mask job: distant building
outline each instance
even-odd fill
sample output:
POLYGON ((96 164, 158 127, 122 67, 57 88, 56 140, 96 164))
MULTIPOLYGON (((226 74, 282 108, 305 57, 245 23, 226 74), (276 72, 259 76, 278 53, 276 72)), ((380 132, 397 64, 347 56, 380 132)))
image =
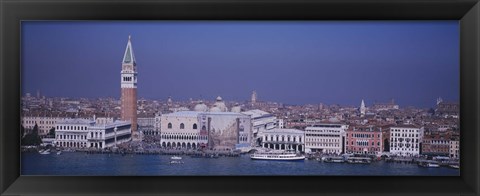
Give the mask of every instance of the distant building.
POLYGON ((341 124, 336 124, 327 123, 323 124, 318 124, 305 127, 305 152, 314 152, 336 154, 342 154, 346 152, 345 147, 346 140, 345 135, 349 125, 341 124))
POLYGON ((437 100, 437 105, 435 111, 435 115, 444 117, 448 117, 459 118, 459 103, 453 102, 445 102, 440 98, 438 99, 437 100))
POLYGON ((390 153, 398 155, 410 156, 419 155, 421 151, 421 147, 424 131, 423 127, 421 128, 416 126, 410 125, 402 125, 390 127, 390 153))
POLYGON ((361 104, 359 109, 361 116, 364 116, 366 112, 366 109, 365 104, 363 99, 362 98, 361 104))
POLYGON ((394 100, 392 99, 390 102, 386 103, 375 103, 372 105, 372 109, 375 110, 380 111, 391 110, 395 110, 399 109, 399 105, 395 104, 394 100))
POLYGON ((274 128, 276 129, 266 130, 260 133, 259 136, 261 139, 261 146, 264 148, 276 149, 285 150, 290 150, 298 152, 303 152, 305 149, 304 142, 305 144, 305 132, 301 130, 293 129, 284 129, 274 128))
POLYGON ((55 125, 56 129, 55 134, 55 142, 56 146, 66 148, 97 148, 101 149, 113 147, 117 145, 131 140, 131 124, 130 122, 105 119, 100 118, 95 120, 77 119, 69 119, 59 122, 55 125))
POLYGON ((201 120, 199 114, 201 112, 185 111, 166 114, 160 115, 160 123, 161 127, 160 131, 161 139, 161 143, 162 147, 171 148, 198 149, 201 146, 206 147, 208 140, 208 135, 206 131, 206 127, 201 128, 200 122, 201 120))
POLYGON ((256 103, 257 99, 257 95, 256 91, 253 91, 251 97, 251 103, 254 104, 256 103))

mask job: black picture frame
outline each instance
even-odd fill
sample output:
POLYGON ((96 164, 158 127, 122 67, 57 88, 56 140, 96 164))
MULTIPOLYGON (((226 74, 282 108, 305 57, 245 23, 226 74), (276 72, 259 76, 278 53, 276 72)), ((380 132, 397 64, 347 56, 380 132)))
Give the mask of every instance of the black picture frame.
POLYGON ((0 191, 2 195, 142 195, 146 194, 167 195, 322 195, 478 195, 480 191, 479 185, 480 149, 479 140, 479 106, 480 7, 477 0, 392 0, 388 1, 374 0, 203 0, 143 0, 139 1, 127 0, 62 0, 1 0, 0 5, 1 37, 0 58, 1 62, 0 71, 1 76, 0 85, 0 191), (81 177, 69 176, 20 176, 20 152, 19 145, 21 68, 20 63, 20 22, 24 20, 187 20, 193 20, 460 20, 460 66, 461 144, 461 175, 457 177, 433 177, 429 176, 417 177, 353 177, 331 176, 326 177, 274 176, 177 177, 123 177, 105 176, 101 177, 85 176, 81 177))

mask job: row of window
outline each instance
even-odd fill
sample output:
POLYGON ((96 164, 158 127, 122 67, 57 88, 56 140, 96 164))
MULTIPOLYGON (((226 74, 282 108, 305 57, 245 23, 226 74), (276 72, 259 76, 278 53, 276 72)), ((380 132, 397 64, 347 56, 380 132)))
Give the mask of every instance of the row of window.
POLYGON ((56 121, 42 121, 26 120, 22 120, 22 124, 47 124, 52 125, 56 123, 56 121))
POLYGON ((330 142, 337 143, 341 141, 338 139, 332 139, 316 138, 306 138, 306 141, 309 142, 330 142))
POLYGON ((88 129, 87 126, 56 126, 56 130, 86 130, 88 129))
POLYGON ((165 139, 182 140, 207 140, 208 138, 208 136, 204 135, 206 136, 196 136, 180 135, 161 135, 161 139, 165 139))
POLYGON ((391 133, 391 137, 395 137, 393 136, 400 137, 419 137, 419 134, 409 134, 401 133, 403 134, 397 133, 391 133))
MULTIPOLYGON (((291 137, 289 136, 286 137, 287 140, 285 140, 285 136, 281 136, 280 138, 277 134, 275 137, 271 135, 266 135, 265 137, 265 141, 287 141, 289 142, 291 141, 291 137), (281 137, 281 140, 280 139, 281 137), (274 140, 275 139, 277 140, 274 140)), ((296 142, 297 138, 298 137, 293 137, 292 140, 294 142, 296 142)), ((300 136, 299 138, 299 142, 302 142, 302 138, 300 136)))
POLYGON ((317 137, 340 137, 340 135, 326 134, 306 134, 306 136, 317 137))
POLYGON ((339 147, 341 146, 337 143, 311 143, 307 142, 306 145, 311 146, 327 147, 339 147))
POLYGON ((123 81, 133 81, 133 78, 131 77, 123 77, 123 81))
MULTIPOLYGON (((368 146, 369 144, 369 142, 367 141, 356 141, 356 145, 359 146, 368 146)), ((371 146, 374 146, 375 144, 375 142, 371 142, 371 146)), ((377 146, 380 146, 380 142, 377 142, 377 146)), ((354 143, 355 142, 351 141, 351 145, 354 145, 354 143)))
POLYGON ((404 132, 402 133, 408 132, 412 133, 417 132, 418 134, 419 130, 409 130, 401 129, 403 130, 398 129, 394 129, 391 131, 396 132, 404 132))
MULTIPOLYGON (((173 127, 172 123, 168 123, 167 127, 168 129, 172 129, 173 127)), ((184 123, 181 123, 179 126, 180 129, 185 129, 185 127, 184 123)), ((192 125, 192 129, 197 129, 197 124, 195 123, 192 125)), ((201 129, 205 130, 206 129, 205 126, 201 129)))
MULTIPOLYGON (((352 134, 352 137, 359 138, 371 138, 375 137, 375 134, 352 134)), ((380 134, 377 134, 377 137, 380 138, 380 134)), ((346 135, 348 138, 348 133, 346 135)))

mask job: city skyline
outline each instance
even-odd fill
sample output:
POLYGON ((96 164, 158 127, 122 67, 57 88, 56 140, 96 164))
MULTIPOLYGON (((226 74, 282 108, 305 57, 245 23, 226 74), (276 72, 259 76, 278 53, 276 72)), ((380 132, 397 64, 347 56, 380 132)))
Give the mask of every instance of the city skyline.
POLYGON ((410 105, 420 107, 432 107, 437 96, 448 100, 459 101, 458 21, 430 22, 404 22, 139 22, 22 22, 22 64, 23 77, 22 94, 39 90, 50 96, 59 97, 120 97, 118 77, 127 36, 131 34, 139 71, 138 97, 163 100, 170 95, 176 100, 201 99, 212 99, 220 95, 226 100, 248 100, 253 90, 258 91, 260 100, 293 104, 316 104, 322 102, 326 104, 359 105, 360 100, 384 102, 394 99, 400 105, 410 105))

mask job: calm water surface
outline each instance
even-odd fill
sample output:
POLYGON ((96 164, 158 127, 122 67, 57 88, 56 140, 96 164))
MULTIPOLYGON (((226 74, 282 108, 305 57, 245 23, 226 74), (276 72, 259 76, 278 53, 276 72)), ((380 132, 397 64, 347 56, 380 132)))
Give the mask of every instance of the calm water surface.
POLYGON ((72 152, 65 152, 60 155, 54 153, 47 155, 41 155, 36 152, 23 152, 21 158, 21 170, 22 175, 106 175, 149 176, 172 175, 372 175, 419 176, 429 175, 442 176, 459 176, 459 170, 445 167, 435 168, 425 168, 419 167, 415 164, 410 164, 377 162, 367 165, 360 164, 334 163, 324 163, 312 160, 307 160, 299 162, 273 161, 265 161, 251 160, 247 154, 240 157, 221 157, 217 159, 199 158, 193 158, 186 156, 182 156, 184 164, 179 164, 169 165, 170 156, 166 155, 139 155, 91 154, 72 152))

